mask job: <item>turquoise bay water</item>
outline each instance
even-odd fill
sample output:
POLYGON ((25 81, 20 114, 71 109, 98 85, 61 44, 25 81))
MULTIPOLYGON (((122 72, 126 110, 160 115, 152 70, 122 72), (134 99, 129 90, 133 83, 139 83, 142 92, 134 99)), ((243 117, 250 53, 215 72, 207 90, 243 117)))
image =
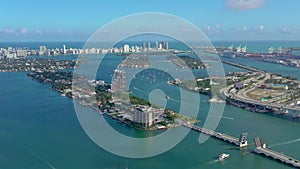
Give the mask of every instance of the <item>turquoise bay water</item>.
MULTIPOLYGON (((0 137, 0 168, 124 168, 127 161, 129 168, 223 168, 236 168, 237 165, 243 165, 239 168, 289 168, 282 164, 253 154, 242 155, 248 150, 244 152, 239 150, 228 150, 234 146, 212 138, 203 144, 199 144, 197 141, 199 134, 193 131, 178 145, 173 149, 161 155, 155 157, 144 159, 131 159, 123 158, 110 154, 94 144, 85 134, 78 123, 73 107, 71 99, 63 97, 49 89, 47 85, 40 84, 27 78, 24 73, 0 73, 1 90, 0 137), (223 162, 217 162, 213 160, 222 152, 227 152, 231 154, 231 158, 223 162)), ((272 144, 298 139, 300 135, 297 135, 299 124, 280 119, 238 109, 230 106, 226 106, 224 117, 230 117, 230 119, 223 119, 220 124, 217 130, 223 132, 236 136, 243 132, 249 132, 249 137, 260 135, 267 143, 272 144)), ((275 146, 274 149, 285 152, 296 157, 300 156, 299 150, 300 145, 298 142, 280 146, 275 146)), ((112 125, 133 135, 142 135, 144 131, 138 131, 122 124, 111 120, 112 125)), ((201 102, 200 119, 204 118, 209 105, 207 101, 208 97, 202 95, 201 102)), ((104 138, 106 133, 98 133, 103 135, 104 138)))
MULTIPOLYGON (((207 169, 222 168, 226 169, 239 168, 251 169, 255 168, 260 169, 271 168, 276 169, 291 168, 279 162, 249 153, 253 146, 243 150, 236 149, 230 144, 211 138, 203 144, 198 143, 199 133, 191 131, 181 143, 169 151, 157 156, 143 159, 132 159, 116 156, 104 150, 91 141, 79 124, 70 98, 64 97, 50 89, 48 85, 40 84, 26 77, 26 72, 18 73, 0 73, 0 162, 0 168, 17 169, 23 168, 34 169, 69 168, 108 169, 124 169, 127 163, 129 169, 161 169, 165 168, 180 169, 184 168, 189 169, 207 169), (216 160, 219 154, 224 152, 231 153, 230 158, 222 162, 216 160)), ((225 110, 217 131, 229 134, 238 137, 241 132, 249 132, 249 142, 253 144, 253 137, 258 136, 275 150, 300 159, 300 136, 299 132, 300 124, 271 116, 247 111, 226 104, 225 110)), ((297 69, 271 64, 252 60, 238 59, 237 62, 242 63, 276 72, 298 76, 297 69)), ((123 133, 138 137, 149 135, 149 133, 131 128, 108 118, 111 125, 123 133)), ((111 66, 120 61, 119 57, 113 56, 105 62, 103 69, 98 71, 98 76, 109 82, 111 77, 108 73, 111 66)), ((208 96, 200 95, 200 110, 198 116, 201 121, 205 119, 210 105, 208 96)), ((175 107, 179 104, 175 93, 174 99, 168 103, 170 107, 175 107)), ((177 91, 163 82, 162 88, 171 93, 177 91)), ((225 72, 244 70, 225 65, 225 72)), ((104 137, 106 133, 98 133, 104 137)), ((142 98, 146 96, 141 94, 142 98)))

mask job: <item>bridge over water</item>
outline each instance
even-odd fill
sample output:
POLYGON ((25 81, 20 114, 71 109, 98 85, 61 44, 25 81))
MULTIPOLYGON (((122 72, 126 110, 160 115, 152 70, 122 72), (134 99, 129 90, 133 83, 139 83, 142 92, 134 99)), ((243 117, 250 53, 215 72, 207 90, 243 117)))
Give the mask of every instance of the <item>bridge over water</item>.
POLYGON ((259 137, 254 138, 256 147, 254 151, 253 152, 257 154, 260 154, 265 156, 270 157, 274 159, 290 165, 295 167, 300 168, 300 161, 286 155, 282 153, 277 152, 268 148, 267 147, 265 143, 262 143, 259 137))
POLYGON ((194 125, 183 124, 183 126, 190 128, 195 131, 197 131, 208 135, 216 138, 230 143, 235 145, 239 147, 246 147, 248 145, 247 138, 247 133, 242 133, 240 137, 241 138, 238 138, 225 134, 210 130, 194 125))

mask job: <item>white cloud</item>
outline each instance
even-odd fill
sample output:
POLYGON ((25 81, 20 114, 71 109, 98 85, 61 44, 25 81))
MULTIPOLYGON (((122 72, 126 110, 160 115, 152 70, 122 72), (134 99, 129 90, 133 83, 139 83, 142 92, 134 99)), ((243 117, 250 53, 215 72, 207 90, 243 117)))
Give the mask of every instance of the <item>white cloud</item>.
POLYGON ((226 4, 227 6, 228 7, 232 9, 239 10, 247 10, 252 9, 259 8, 263 6, 265 4, 266 0, 227 0, 226 4))
POLYGON ((204 28, 203 29, 204 32, 208 33, 212 34, 210 33, 217 34, 221 33, 222 30, 221 25, 217 24, 214 26, 207 26, 204 28))
POLYGON ((24 35, 27 33, 27 29, 24 27, 23 27, 19 29, 19 32, 24 35))
POLYGON ((206 30, 210 32, 211 31, 211 27, 209 26, 207 26, 206 30))
POLYGON ((280 32, 290 34, 291 33, 291 29, 287 28, 282 28, 281 27, 280 32))
POLYGON ((63 33, 62 29, 58 29, 57 31, 60 35, 61 34, 63 33))
POLYGON ((260 25, 258 29, 260 30, 264 30, 264 26, 262 25, 260 25))
POLYGON ((245 26, 243 26, 242 30, 245 32, 249 31, 247 30, 249 29, 245 26))
POLYGON ((7 28, 2 32, 7 33, 14 33, 14 30, 9 28, 7 28))
POLYGON ((42 33, 42 31, 38 29, 35 31, 36 34, 41 35, 42 33))

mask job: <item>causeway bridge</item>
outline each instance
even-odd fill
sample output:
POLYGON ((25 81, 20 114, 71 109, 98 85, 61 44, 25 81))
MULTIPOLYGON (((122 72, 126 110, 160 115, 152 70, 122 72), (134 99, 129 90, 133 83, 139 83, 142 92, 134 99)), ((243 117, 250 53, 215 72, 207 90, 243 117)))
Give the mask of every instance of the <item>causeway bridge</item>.
POLYGON ((283 163, 285 163, 297 168, 300 168, 300 161, 286 155, 282 153, 277 152, 268 148, 267 147, 265 143, 262 143, 259 137, 255 137, 255 139, 254 139, 256 147, 253 152, 257 154, 264 155, 264 156, 272 158, 283 163))
POLYGON ((241 138, 238 138, 225 134, 210 130, 200 127, 195 125, 183 124, 183 126, 187 127, 195 131, 197 131, 213 137, 235 145, 239 147, 246 147, 248 145, 247 138, 247 133, 242 133, 240 137, 241 138))
MULTIPOLYGON (((265 143, 262 143, 259 137, 255 137, 255 139, 254 139, 256 147, 252 152, 267 157, 269 157, 276 160, 294 167, 299 168, 300 168, 300 161, 296 159, 279 152, 277 152, 268 148, 267 147, 265 143)), ((183 123, 182 126, 189 128, 195 131, 203 133, 213 137, 235 145, 239 147, 244 147, 248 146, 247 137, 247 133, 243 133, 241 134, 239 139, 235 137, 221 133, 203 128, 195 125, 183 123)))

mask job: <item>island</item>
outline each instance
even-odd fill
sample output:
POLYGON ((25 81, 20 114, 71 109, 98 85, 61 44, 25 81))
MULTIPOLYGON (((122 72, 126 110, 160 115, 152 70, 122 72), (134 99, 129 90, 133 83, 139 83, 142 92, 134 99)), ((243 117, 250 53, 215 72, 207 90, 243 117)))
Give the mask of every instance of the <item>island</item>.
POLYGON ((185 116, 177 113, 169 109, 165 109, 152 104, 146 100, 133 95, 129 95, 129 101, 120 97, 114 98, 111 88, 111 85, 101 80, 89 80, 81 75, 73 75, 72 71, 61 71, 57 70, 58 71, 29 72, 27 76, 41 83, 51 85, 52 89, 58 92, 63 96, 66 96, 76 100, 80 104, 83 106, 89 107, 97 111, 102 115, 107 115, 121 122, 138 129, 149 130, 156 130, 180 126, 183 122, 187 124, 193 124, 201 122, 195 118, 185 116), (72 86, 74 82, 76 87, 72 86), (76 76, 76 78, 72 77, 76 76))

